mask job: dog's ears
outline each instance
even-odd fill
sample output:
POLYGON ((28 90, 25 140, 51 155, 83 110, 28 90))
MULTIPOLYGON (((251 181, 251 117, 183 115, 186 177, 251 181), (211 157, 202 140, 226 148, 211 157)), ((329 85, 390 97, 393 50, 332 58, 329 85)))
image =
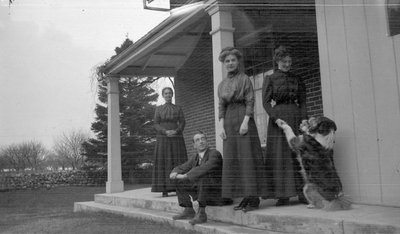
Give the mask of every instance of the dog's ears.
POLYGON ((326 117, 322 116, 321 117, 314 118, 316 117, 312 117, 308 120, 309 126, 309 132, 312 133, 318 133, 324 135, 330 134, 331 130, 337 131, 337 127, 334 121, 326 117))

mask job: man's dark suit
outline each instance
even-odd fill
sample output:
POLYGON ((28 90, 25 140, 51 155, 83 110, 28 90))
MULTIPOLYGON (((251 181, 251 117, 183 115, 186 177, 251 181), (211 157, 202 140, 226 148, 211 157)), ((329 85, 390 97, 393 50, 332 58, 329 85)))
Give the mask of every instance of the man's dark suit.
POLYGON ((191 207, 192 205, 189 195, 192 196, 193 200, 197 200, 201 206, 210 205, 225 205, 232 202, 221 198, 221 186, 222 164, 223 163, 221 154, 217 150, 207 148, 201 161, 199 161, 199 154, 197 154, 184 163, 174 168, 172 171, 181 174, 186 174, 188 180, 180 181, 182 180, 176 181, 178 201, 180 206, 185 207, 191 207))

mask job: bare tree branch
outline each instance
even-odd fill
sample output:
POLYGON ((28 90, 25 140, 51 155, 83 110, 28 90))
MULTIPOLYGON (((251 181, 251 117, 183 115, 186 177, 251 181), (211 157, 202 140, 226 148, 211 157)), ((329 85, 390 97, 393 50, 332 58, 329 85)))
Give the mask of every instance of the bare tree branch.
POLYGON ((45 158, 47 153, 46 149, 42 143, 33 141, 24 142, 10 145, 4 148, 0 152, 0 156, 5 163, 6 163, 8 168, 2 168, 7 169, 13 169, 17 171, 28 169, 32 170, 36 170, 41 169, 44 165, 45 158))
POLYGON ((89 137, 89 135, 80 130, 75 130, 65 133, 65 132, 55 139, 55 143, 53 147, 53 150, 57 156, 60 163, 65 162, 73 169, 79 169, 83 164, 85 159, 82 153, 82 145, 89 137))

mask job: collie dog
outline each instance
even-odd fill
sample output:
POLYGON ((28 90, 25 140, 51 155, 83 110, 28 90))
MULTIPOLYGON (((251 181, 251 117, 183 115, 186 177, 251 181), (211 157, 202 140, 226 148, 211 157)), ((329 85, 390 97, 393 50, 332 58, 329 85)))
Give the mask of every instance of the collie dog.
POLYGON ((303 192, 308 202, 308 208, 315 208, 327 210, 345 210, 350 209, 351 203, 349 199, 345 197, 342 188, 342 184, 336 170, 333 159, 333 148, 335 140, 335 132, 337 129, 335 122, 326 117, 313 117, 308 120, 303 120, 300 126, 300 130, 304 134, 296 136, 292 129, 284 120, 278 119, 275 123, 284 131, 287 140, 291 148, 297 155, 297 159, 299 162, 304 183, 303 192))

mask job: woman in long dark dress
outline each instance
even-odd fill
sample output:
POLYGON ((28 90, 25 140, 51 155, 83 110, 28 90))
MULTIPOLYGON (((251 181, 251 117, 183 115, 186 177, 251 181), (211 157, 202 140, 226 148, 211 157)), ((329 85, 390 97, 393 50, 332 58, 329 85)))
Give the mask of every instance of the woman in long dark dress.
POLYGON ((222 124, 221 135, 223 142, 223 161, 222 184, 222 197, 227 198, 233 198, 244 197, 241 203, 235 207, 235 210, 249 211, 258 208, 260 202, 259 197, 267 195, 262 191, 265 186, 262 153, 261 146, 255 122, 253 118, 254 102, 254 93, 251 81, 240 69, 240 62, 242 55, 238 50, 232 47, 229 47, 222 50, 218 59, 225 65, 227 71, 227 75, 219 85, 218 89, 219 103, 219 119, 222 124))
POLYGON ((179 106, 172 104, 173 90, 169 87, 167 87, 162 90, 162 95, 165 100, 165 104, 157 107, 155 111, 154 122, 154 126, 157 132, 157 139, 154 154, 154 164, 152 180, 152 192, 161 192, 164 197, 168 196, 168 192, 172 192, 175 191, 175 187, 169 178, 169 174, 174 167, 183 163, 187 160, 187 153, 185 144, 182 133, 185 126, 185 121, 182 109, 179 106))
POLYGON ((265 77, 263 85, 263 105, 269 116, 267 135, 267 144, 265 160, 268 179, 268 189, 274 198, 278 199, 276 206, 288 205, 290 197, 299 196, 299 202, 306 202, 302 194, 302 190, 303 184, 301 176, 298 171, 299 167, 297 161, 286 140, 285 135, 281 129, 277 126, 276 121, 280 119, 284 121, 294 130, 296 135, 298 135, 298 129, 302 120, 307 119, 306 106, 306 91, 305 86, 299 77, 290 72, 292 61, 290 51, 286 48, 282 46, 275 50, 274 60, 278 65, 273 74, 265 77))

